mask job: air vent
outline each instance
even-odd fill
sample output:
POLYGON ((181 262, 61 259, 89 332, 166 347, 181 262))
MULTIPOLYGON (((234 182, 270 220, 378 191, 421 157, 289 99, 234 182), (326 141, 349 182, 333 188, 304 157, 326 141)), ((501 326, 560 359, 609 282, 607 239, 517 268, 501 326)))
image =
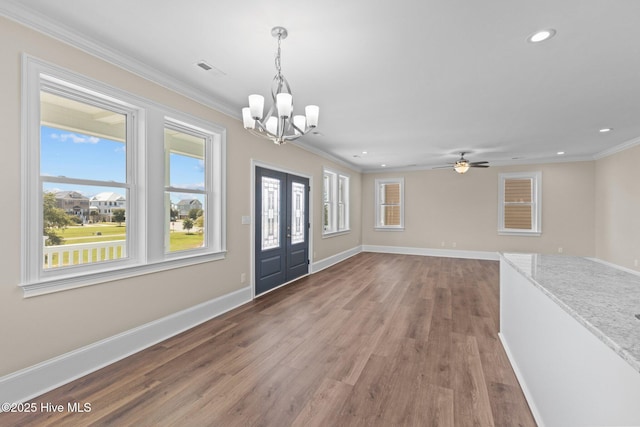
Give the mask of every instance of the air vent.
POLYGON ((201 61, 196 64, 196 65, 203 69, 203 70, 208 71, 212 69, 213 67, 208 64, 204 61, 201 61))
POLYGON ((226 73, 205 61, 206 60, 201 60, 195 64, 202 69, 216 76, 222 76, 226 75, 226 73))

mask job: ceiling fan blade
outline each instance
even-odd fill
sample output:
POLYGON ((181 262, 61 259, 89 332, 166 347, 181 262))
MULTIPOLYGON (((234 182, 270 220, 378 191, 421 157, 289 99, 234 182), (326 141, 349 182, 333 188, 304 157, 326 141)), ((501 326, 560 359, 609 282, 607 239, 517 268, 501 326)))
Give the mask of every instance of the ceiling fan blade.
POLYGON ((453 168, 453 165, 450 165, 446 166, 438 166, 431 168, 434 169, 438 169, 449 168, 453 168))
POLYGON ((487 161, 479 161, 477 162, 470 162, 470 165, 477 165, 490 163, 487 161))
POLYGON ((479 164, 471 164, 468 166, 473 167, 482 168, 486 168, 490 167, 489 165, 479 164))

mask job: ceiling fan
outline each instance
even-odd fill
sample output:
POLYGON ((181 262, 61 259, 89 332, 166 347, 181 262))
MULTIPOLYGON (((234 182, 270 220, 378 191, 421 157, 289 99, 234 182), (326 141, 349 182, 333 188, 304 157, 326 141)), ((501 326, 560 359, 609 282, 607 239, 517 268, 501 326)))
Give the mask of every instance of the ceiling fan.
MULTIPOLYGON (((452 165, 454 170, 459 174, 463 174, 467 172, 471 167, 485 168, 489 168, 488 161, 470 162, 464 158, 465 152, 460 152, 460 158, 452 165)), ((439 168, 447 168, 452 167, 450 166, 436 167, 439 168)))

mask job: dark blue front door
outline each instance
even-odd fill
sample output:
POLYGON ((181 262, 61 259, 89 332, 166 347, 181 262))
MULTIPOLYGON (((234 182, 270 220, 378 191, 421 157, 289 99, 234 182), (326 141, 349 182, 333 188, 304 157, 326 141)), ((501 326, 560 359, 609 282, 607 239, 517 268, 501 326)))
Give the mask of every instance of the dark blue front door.
POLYGON ((309 179, 282 172, 256 167, 255 198, 255 224, 256 296, 308 273, 309 201, 309 179))

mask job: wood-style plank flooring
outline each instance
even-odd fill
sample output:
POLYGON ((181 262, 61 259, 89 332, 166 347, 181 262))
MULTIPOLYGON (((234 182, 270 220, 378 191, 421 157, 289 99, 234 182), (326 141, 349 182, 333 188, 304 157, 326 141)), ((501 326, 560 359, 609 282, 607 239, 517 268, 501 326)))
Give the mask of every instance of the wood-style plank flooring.
POLYGON ((0 414, 0 426, 21 425, 84 426, 88 425, 189 426, 536 426, 515 376, 497 336, 499 324, 499 269, 498 262, 385 254, 362 253, 335 266, 298 281, 199 326, 35 399, 38 406, 45 401, 66 406, 68 402, 91 403, 91 412, 79 413, 0 414))

